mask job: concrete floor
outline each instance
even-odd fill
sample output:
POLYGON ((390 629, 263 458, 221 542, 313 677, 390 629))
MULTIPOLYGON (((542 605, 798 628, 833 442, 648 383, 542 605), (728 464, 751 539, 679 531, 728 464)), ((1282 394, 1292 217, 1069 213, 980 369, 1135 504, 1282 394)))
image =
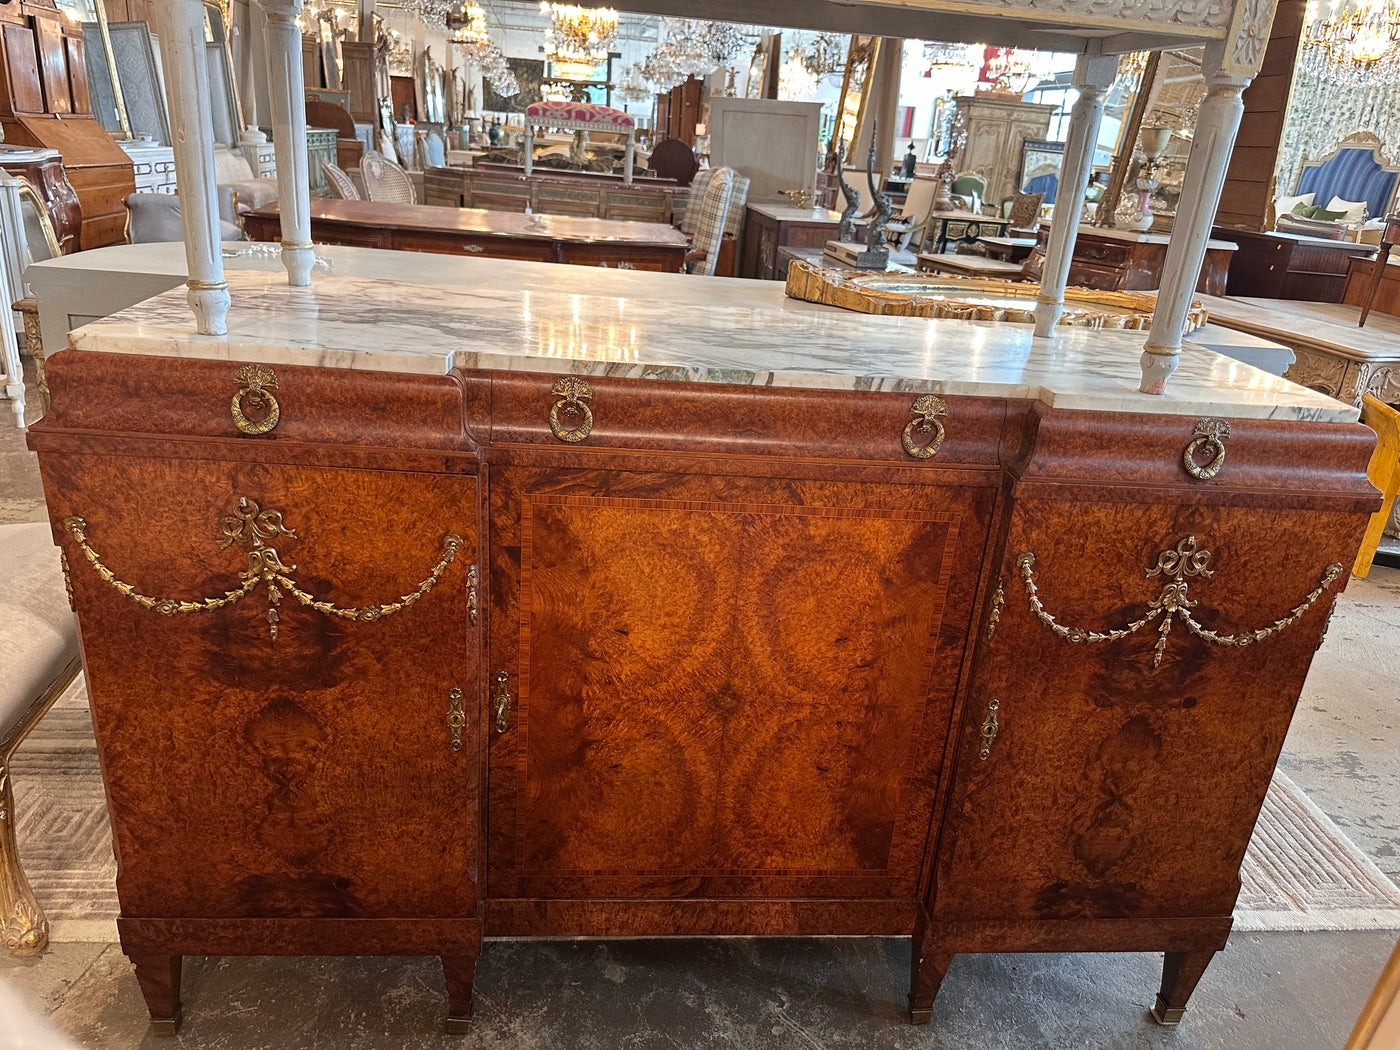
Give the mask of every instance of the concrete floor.
MULTIPOLYGON (((1162 1029, 1146 1016, 1160 977, 1160 956, 1145 954, 958 956, 945 981, 929 1027, 912 1027, 902 1019, 910 950, 906 940, 864 939, 564 942, 489 942, 478 966, 474 1025, 469 1036, 442 1036, 443 985, 436 959, 189 958, 184 969, 185 1026, 174 1041, 148 1035, 145 1010, 130 967, 116 944, 56 944, 39 959, 17 960, 0 953, 0 978, 83 1047, 205 1047, 238 1050, 326 1047, 341 1050, 422 1047, 594 1050, 713 1047, 794 1050, 1091 1047, 1097 1050, 1319 1050, 1340 1047, 1397 936, 1392 932, 1345 933, 1237 933, 1206 974, 1180 1027, 1162 1029)), ((1285 749, 1283 768, 1392 877, 1400 880, 1400 757, 1396 683, 1400 681, 1400 570, 1375 569, 1368 581, 1352 580, 1328 642, 1320 651, 1285 749)), ((9 421, 0 405, 0 521, 38 520, 45 513, 34 460, 9 421)), ((0 1017, 0 1048, 7 1048, 7 1027, 0 1017)))

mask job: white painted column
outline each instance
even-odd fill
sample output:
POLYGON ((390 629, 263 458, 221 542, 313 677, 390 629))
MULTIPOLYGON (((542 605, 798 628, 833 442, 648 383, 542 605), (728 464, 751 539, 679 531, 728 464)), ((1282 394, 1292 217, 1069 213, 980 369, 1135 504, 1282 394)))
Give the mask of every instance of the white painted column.
POLYGON ((1083 55, 1077 60, 1072 83, 1080 92, 1072 111, 1059 178, 1053 217, 1047 240, 1046 254, 1035 311, 1035 336, 1051 337, 1064 309, 1064 294, 1104 108, 1103 94, 1115 78, 1118 60, 1115 56, 1083 55))
POLYGON ((1253 78, 1252 71, 1222 68, 1223 43, 1213 44, 1206 47, 1202 70, 1209 92, 1199 108, 1194 135, 1163 270, 1156 310, 1141 361, 1142 371, 1141 392, 1163 394, 1167 379, 1177 368, 1185 323, 1195 291, 1243 111, 1242 93, 1253 78))
MULTIPOLYGON (((19 354, 14 311, 8 308, 8 303, 0 303, 0 357, 3 361, 4 381, 3 393, 11 400, 18 428, 23 429, 25 425, 25 390, 22 365, 19 354)), ((12 285, 10 272, 12 265, 5 251, 0 251, 0 288, 9 289, 12 285)), ((17 296, 7 302, 16 301, 21 297, 17 296)))
POLYGON ((301 32, 295 21, 302 8, 302 0, 260 0, 267 17, 267 60, 269 91, 276 157, 281 238, 281 257, 292 286, 308 286, 314 259, 310 230, 309 159, 306 140, 305 90, 303 77, 301 32))
POLYGON ((195 317, 199 335, 224 335, 230 299, 224 276, 214 165, 212 119, 204 33, 204 10, 201 0, 156 0, 154 10, 164 72, 188 271, 188 300, 195 317))

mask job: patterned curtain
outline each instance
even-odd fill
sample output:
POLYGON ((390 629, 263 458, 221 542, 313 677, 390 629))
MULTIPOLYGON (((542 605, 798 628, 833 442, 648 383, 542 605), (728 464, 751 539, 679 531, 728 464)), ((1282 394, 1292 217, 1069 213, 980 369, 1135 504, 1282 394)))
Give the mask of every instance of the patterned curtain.
POLYGON ((1358 86, 1344 86, 1325 80, 1299 67, 1295 72, 1276 169, 1278 194, 1292 194, 1302 157, 1317 159, 1333 151, 1343 137, 1359 131, 1369 131, 1382 139, 1382 153, 1388 162, 1395 162, 1400 151, 1400 81, 1358 86))

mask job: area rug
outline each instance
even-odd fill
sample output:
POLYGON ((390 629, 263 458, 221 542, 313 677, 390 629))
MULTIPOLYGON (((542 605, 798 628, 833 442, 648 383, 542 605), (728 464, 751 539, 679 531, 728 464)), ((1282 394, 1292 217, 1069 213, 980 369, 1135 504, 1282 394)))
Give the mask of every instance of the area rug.
MULTIPOLYGON (((117 902, 114 885, 116 871, 83 679, 81 675, 32 733, 15 757, 13 776, 22 862, 37 896, 49 917, 53 941, 116 941, 117 902)), ((1235 915, 1235 929, 1247 931, 1293 931, 1400 929, 1400 891, 1284 773, 1276 772, 1241 871, 1242 887, 1235 915)))

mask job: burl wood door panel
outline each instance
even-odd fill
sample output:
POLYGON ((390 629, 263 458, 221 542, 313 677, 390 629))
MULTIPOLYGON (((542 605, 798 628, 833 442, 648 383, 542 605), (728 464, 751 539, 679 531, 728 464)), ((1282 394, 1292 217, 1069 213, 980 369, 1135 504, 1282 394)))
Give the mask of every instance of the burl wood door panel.
POLYGON ((1163 635, 1165 611, 1125 638, 1098 642, 1061 638, 1035 615, 1016 561, 1025 551, 1034 554, 1033 579, 1042 608, 1063 627, 1107 632, 1143 619, 1168 588, 1184 582, 1190 614, 1202 629, 1226 638, 1274 625, 1307 601, 1334 562, 1349 566, 1365 523, 1363 514, 1255 508, 1042 501, 1025 502, 1015 512, 1003 564, 1005 607, 969 694, 934 903, 940 921, 1093 918, 1227 916, 1239 891, 1238 871, 1312 656, 1345 576, 1344 569, 1287 628, 1241 647, 1221 644, 1192 632, 1178 611, 1163 635), (982 725, 995 698, 999 726, 983 760, 982 725))
POLYGON ((477 631, 469 625, 468 570, 476 558, 475 478, 216 461, 144 459, 47 453, 44 464, 47 497, 70 568, 120 870, 117 887, 125 917, 475 917, 478 843, 477 631), (310 608, 284 583, 274 606, 265 581, 220 609, 164 615, 125 596, 101 577, 62 522, 67 515, 83 516, 85 540, 111 574, 143 595, 192 601, 239 590, 252 556, 277 561, 308 598, 344 609, 394 604, 415 593, 444 555, 447 534, 459 535, 464 546, 421 597, 401 610, 351 619, 310 608), (453 749, 448 719, 454 689, 461 689, 461 748, 453 749))
POLYGON ((995 494, 991 488, 934 488, 514 468, 497 472, 491 480, 491 684, 506 671, 513 702, 490 736, 489 890, 492 897, 820 897, 866 899, 913 896, 922 870, 972 600, 995 494))

